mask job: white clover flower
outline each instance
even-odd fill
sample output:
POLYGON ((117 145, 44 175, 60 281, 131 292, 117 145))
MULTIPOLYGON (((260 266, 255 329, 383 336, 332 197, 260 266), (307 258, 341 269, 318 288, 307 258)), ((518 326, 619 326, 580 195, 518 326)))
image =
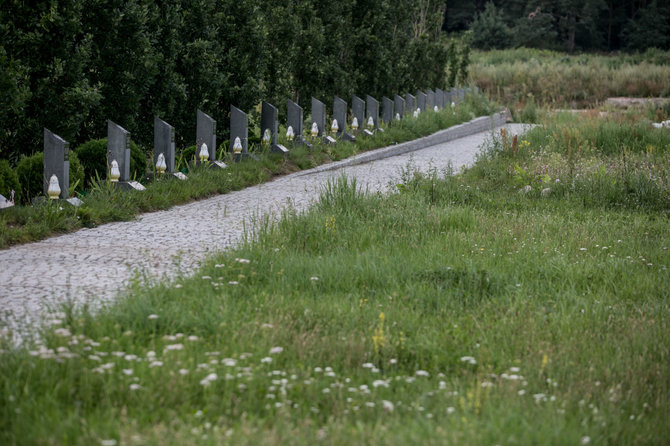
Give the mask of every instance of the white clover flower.
POLYGON ((172 344, 168 345, 164 348, 164 352, 171 351, 183 350, 184 345, 180 343, 178 344, 172 344))
POLYGON ((269 352, 271 354, 279 354, 283 352, 283 347, 278 346, 276 347, 272 347, 269 352))
POLYGON ((54 330, 54 334, 58 336, 65 337, 69 337, 71 336, 71 332, 68 329, 64 328, 59 328, 54 330))

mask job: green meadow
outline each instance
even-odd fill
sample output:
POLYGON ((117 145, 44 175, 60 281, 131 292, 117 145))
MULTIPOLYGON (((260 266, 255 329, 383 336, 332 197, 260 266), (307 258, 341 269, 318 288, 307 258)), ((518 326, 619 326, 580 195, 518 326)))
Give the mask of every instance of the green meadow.
POLYGON ((669 284, 670 133, 627 115, 604 119, 564 114, 548 120, 521 138, 498 134, 473 167, 457 175, 449 169, 417 172, 409 164, 389 194, 365 194, 352 178, 341 177, 324 188, 319 201, 305 214, 287 209, 279 221, 261 220, 239 248, 214 255, 195 275, 147 285, 139 275, 136 285, 115 303, 97 312, 63 307, 46 323, 41 336, 16 348, 7 340, 0 355, 0 444, 153 445, 218 444, 460 444, 666 444, 670 427, 670 290, 669 284))

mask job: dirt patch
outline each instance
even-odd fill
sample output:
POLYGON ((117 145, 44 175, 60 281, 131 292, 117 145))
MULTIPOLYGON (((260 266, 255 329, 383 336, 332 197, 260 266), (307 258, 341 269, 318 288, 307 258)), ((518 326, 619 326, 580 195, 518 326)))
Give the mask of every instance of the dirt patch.
POLYGON ((656 97, 652 98, 619 97, 618 97, 611 97, 613 98, 608 98, 605 102, 606 105, 610 105, 616 107, 624 108, 635 107, 644 107, 648 105, 653 105, 657 107, 670 103, 670 98, 660 98, 656 97))

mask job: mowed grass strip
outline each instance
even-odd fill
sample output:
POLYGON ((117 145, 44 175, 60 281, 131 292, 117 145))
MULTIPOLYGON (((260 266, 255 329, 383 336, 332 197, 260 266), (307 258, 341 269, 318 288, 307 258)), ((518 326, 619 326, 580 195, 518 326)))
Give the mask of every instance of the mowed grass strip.
MULTIPOLYGON (((97 313, 63 310, 44 332, 44 340, 19 349, 6 346, 0 359, 0 441, 5 444, 408 444, 664 444, 670 424, 670 317, 668 279, 668 209, 655 198, 620 205, 592 200, 581 184, 542 196, 534 182, 529 193, 519 193, 513 165, 525 163, 528 172, 546 127, 529 134, 524 149, 506 153, 500 141, 473 168, 458 176, 407 171, 389 196, 362 193, 352 179, 342 178, 326 187, 312 211, 298 215, 288 210, 278 223, 260 222, 258 230, 237 250, 216 255, 193 277, 148 286, 138 283, 125 298, 97 313)), ((561 153, 560 143, 549 148, 561 153)))

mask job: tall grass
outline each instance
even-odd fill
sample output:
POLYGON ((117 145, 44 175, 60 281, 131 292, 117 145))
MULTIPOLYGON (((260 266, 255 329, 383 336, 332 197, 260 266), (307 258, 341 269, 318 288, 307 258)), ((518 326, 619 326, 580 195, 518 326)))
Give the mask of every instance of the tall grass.
POLYGON ((572 56, 545 50, 518 49, 501 51, 479 52, 474 54, 471 69, 471 81, 501 103, 525 103, 531 98, 538 103, 561 107, 581 107, 600 103, 609 97, 622 96, 645 97, 670 97, 670 54, 658 51, 654 51, 639 55, 620 55, 614 56, 592 55, 582 55, 572 56))
MULTIPOLYGON (((195 276, 147 286, 138 283, 123 299, 96 314, 66 308, 44 331, 43 339, 18 349, 5 346, 0 355, 0 441, 4 444, 401 444, 665 444, 670 426, 670 376, 665 369, 670 350, 667 205, 643 200, 637 205, 614 206, 582 199, 588 191, 542 195, 534 182, 531 193, 520 194, 514 178, 516 167, 539 166, 538 158, 574 153, 576 169, 586 155, 602 159, 620 156, 606 141, 612 127, 570 122, 580 133, 565 140, 561 128, 538 128, 516 145, 499 138, 473 168, 458 176, 415 172, 409 166, 391 195, 365 194, 352 179, 342 177, 324 188, 321 199, 309 212, 298 215, 288 210, 276 224, 265 222, 236 250, 215 255, 195 276)), ((652 160, 667 163, 665 147, 652 160)), ((642 146, 629 152, 637 156, 649 156, 642 146)))

